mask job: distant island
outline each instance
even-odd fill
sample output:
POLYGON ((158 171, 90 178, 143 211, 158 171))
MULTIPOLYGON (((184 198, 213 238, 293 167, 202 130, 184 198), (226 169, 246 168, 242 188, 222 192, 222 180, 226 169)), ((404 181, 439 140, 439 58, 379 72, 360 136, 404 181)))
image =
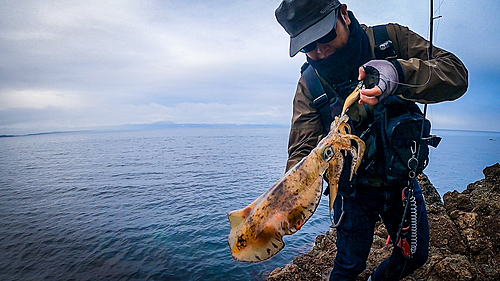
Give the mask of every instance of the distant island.
POLYGON ((92 127, 90 128, 74 130, 62 131, 56 131, 35 133, 17 134, 1 134, 0 138, 20 137, 25 136, 47 135, 51 134, 76 133, 81 132, 104 131, 129 131, 152 130, 157 130, 173 128, 226 128, 255 127, 289 127, 289 125, 277 124, 232 124, 228 123, 220 124, 182 124, 170 122, 156 122, 158 123, 140 124, 129 124, 109 126, 92 127))

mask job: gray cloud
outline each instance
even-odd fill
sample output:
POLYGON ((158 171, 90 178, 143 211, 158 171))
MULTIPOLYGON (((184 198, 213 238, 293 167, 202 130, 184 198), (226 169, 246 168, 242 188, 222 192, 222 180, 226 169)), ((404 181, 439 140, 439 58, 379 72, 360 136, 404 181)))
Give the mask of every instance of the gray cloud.
MULTIPOLYGON (((2 1, 0 12, 0 132, 18 128, 28 132, 42 128, 58 129, 163 121, 194 123, 275 123, 288 124, 291 116, 291 104, 299 75, 299 68, 305 59, 300 55, 291 60, 287 55, 288 37, 274 18, 274 10, 281 1, 130 1, 87 1, 83 2, 49 1, 2 1)), ((437 26, 436 45, 453 51, 463 59, 471 73, 471 87, 465 97, 449 105, 433 105, 440 117, 434 122, 438 128, 473 129, 473 124, 451 122, 457 114, 457 109, 482 108, 483 112, 471 112, 475 117, 488 114, 480 98, 498 86, 497 79, 477 73, 499 73, 497 49, 500 38, 494 27, 498 25, 498 2, 481 0, 474 3, 475 8, 444 1, 439 12, 444 16, 437 26), (488 23, 471 19, 487 17, 488 23)), ((362 23, 373 24, 397 22, 408 26, 424 36, 428 34, 428 4, 420 1, 392 1, 383 4, 368 4, 364 1, 345 1, 362 23)), ((490 130, 500 130, 491 119, 484 127, 490 130)), ((495 118, 496 103, 490 103, 494 109, 487 107, 495 118)))

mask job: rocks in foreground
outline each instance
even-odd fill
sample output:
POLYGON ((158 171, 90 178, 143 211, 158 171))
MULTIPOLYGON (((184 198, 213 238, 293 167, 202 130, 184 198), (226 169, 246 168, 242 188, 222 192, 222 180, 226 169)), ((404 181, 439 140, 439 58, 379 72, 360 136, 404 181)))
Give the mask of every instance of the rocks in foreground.
MULTIPOLYGON (((404 280, 433 280, 437 281, 458 280, 500 280, 500 163, 484 169, 485 179, 476 182, 468 185, 467 189, 460 193, 456 191, 445 193, 442 201, 436 189, 425 175, 421 175, 419 179, 426 201, 430 227, 430 251, 429 258, 426 264, 404 280)), ((268 281, 307 280, 328 280, 336 254, 336 234, 334 232, 318 236, 312 250, 307 254, 295 258, 293 263, 269 273, 268 281)), ((392 246, 386 246, 387 232, 381 223, 376 228, 371 252, 367 262, 367 269, 359 276, 357 280, 366 280, 370 274, 382 261, 391 255, 392 246)))

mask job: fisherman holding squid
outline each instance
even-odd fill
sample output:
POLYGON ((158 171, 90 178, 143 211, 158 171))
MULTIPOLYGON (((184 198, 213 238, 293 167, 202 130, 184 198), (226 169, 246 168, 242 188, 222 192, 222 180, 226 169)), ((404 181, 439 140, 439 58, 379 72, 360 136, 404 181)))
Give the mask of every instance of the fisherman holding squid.
MULTIPOLYGON (((388 163, 389 150, 384 132, 388 122, 377 122, 382 117, 397 116, 394 112, 404 109, 411 113, 420 112, 415 102, 426 104, 455 100, 466 92, 468 85, 468 72, 462 62, 452 53, 433 46, 426 40, 406 27, 396 24, 369 27, 359 24, 353 13, 337 0, 284 0, 275 12, 278 21, 290 37, 289 56, 293 57, 300 52, 305 54, 306 62, 303 66, 293 102, 293 114, 288 149, 287 174, 268 191, 247 207, 230 213, 231 232, 228 241, 234 258, 241 261, 256 262, 270 258, 284 247, 282 237, 297 231, 315 211, 321 196, 323 179, 328 182, 332 220, 337 232, 337 252, 330 280, 354 280, 364 271, 372 243, 375 225, 381 218, 397 250, 372 273, 369 280, 399 280, 412 273, 427 261, 429 245, 429 225, 424 199, 415 176, 426 167, 420 157, 421 142, 415 142, 407 149, 411 151, 409 159, 403 159, 408 171, 401 179, 391 173, 398 168, 388 163), (404 237, 411 234, 411 243, 404 237), (406 219, 411 212, 411 221, 406 219)), ((425 137, 427 146, 432 138, 421 132, 420 141, 425 137)), ((420 124, 430 130, 422 116, 420 124)))
MULTIPOLYGON (((359 24, 353 13, 337 0, 285 0, 276 10, 277 20, 290 36, 289 56, 293 57, 299 52, 304 53, 309 67, 314 69, 328 95, 332 116, 340 114, 338 104, 342 104, 351 90, 350 86, 366 78, 368 74, 375 78, 375 87, 361 90, 359 102, 353 105, 349 111, 354 133, 359 134, 364 131, 365 112, 388 96, 399 96, 406 100, 422 103, 434 103, 458 99, 466 92, 468 85, 468 73, 463 63, 453 54, 437 47, 429 48, 429 42, 406 27, 396 24, 389 24, 385 26, 395 52, 394 56, 378 60, 376 52, 381 50, 374 37, 374 28, 359 24)), ((402 216, 402 191, 406 186, 406 182, 387 184, 377 168, 368 168, 363 164, 358 170, 354 182, 340 181, 339 192, 334 208, 336 219, 343 213, 343 218, 337 229, 337 244, 338 250, 330 280, 355 280, 366 267, 366 262, 372 243, 375 224, 381 217, 392 239, 396 236, 402 216)), ((313 98, 303 75, 298 83, 293 104, 293 115, 289 141, 287 170, 291 168, 316 147, 318 140, 327 133, 322 125, 320 113, 313 103, 313 98)), ((418 213, 418 247, 412 258, 408 259, 399 251, 382 263, 371 276, 371 280, 399 280, 410 274, 425 263, 428 257, 429 228, 424 199, 418 183, 413 178, 414 190, 418 213)))

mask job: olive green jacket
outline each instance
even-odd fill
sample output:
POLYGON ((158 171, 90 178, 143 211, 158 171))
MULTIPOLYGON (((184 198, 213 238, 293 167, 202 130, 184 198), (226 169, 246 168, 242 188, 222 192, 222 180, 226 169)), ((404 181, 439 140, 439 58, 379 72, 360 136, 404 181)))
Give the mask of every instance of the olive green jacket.
MULTIPOLYGON (((390 38, 394 45, 398 60, 404 73, 404 79, 403 83, 416 86, 411 87, 407 86, 399 87, 394 94, 399 95, 406 99, 427 104, 454 100, 460 97, 466 92, 468 85, 468 71, 459 58, 447 51, 433 46, 432 51, 432 60, 428 59, 429 42, 406 27, 396 24, 387 24, 387 30, 390 38)), ((300 77, 293 103, 293 115, 288 147, 288 158, 286 170, 290 169, 304 157, 308 155, 322 137, 323 131, 320 114, 313 106, 312 96, 307 87, 304 78, 300 77)), ((375 41, 372 27, 362 26, 369 37, 372 51, 372 57, 375 57, 374 52, 375 41)), ((325 89, 329 88, 324 79, 320 78, 325 89)), ((353 112, 365 110, 357 104, 358 109, 354 108, 353 112)), ((355 120, 362 117, 350 116, 355 120)))

